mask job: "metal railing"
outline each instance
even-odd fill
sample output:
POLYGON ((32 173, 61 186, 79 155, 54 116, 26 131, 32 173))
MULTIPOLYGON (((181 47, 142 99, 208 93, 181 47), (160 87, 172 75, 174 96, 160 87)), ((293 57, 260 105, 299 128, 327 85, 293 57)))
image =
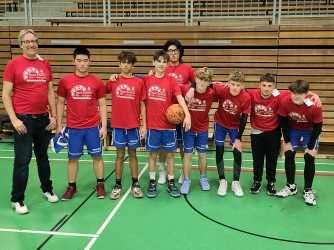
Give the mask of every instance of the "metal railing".
POLYGON ((43 0, 4 0, 0 2, 0 21, 6 21, 11 22, 15 20, 27 25, 47 23, 49 19, 54 19, 83 22, 91 22, 100 23, 104 25, 109 25, 113 23, 132 22, 180 22, 186 25, 192 25, 196 22, 207 21, 215 21, 221 19, 267 19, 273 24, 280 24, 281 20, 288 17, 317 17, 330 16, 334 17, 334 3, 329 0, 223 0, 135 0, 131 1, 117 0, 57 0, 53 1, 43 0))

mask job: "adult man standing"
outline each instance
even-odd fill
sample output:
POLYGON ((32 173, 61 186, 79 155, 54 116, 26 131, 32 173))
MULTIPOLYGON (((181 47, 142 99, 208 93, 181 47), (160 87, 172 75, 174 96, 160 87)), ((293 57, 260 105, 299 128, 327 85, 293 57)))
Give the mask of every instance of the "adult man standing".
POLYGON ((57 202, 58 198, 53 192, 52 182, 50 178, 50 166, 48 158, 47 151, 51 135, 51 130, 56 128, 56 116, 55 99, 52 81, 52 74, 50 64, 38 55, 38 39, 34 31, 30 29, 24 29, 19 32, 18 41, 24 54, 15 58, 8 63, 5 69, 3 79, 3 88, 2 97, 4 105, 12 124, 15 129, 14 134, 14 150, 15 154, 13 174, 13 183, 11 195, 12 206, 18 214, 24 214, 28 213, 28 209, 24 202, 24 195, 27 185, 29 170, 29 165, 32 155, 32 149, 34 151, 38 168, 38 173, 43 193, 49 202, 57 202))

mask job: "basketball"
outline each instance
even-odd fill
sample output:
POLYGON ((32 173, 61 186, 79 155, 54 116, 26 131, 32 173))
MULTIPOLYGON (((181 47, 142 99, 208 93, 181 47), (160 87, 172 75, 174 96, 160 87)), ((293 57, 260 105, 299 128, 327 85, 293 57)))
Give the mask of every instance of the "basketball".
POLYGON ((182 123, 185 117, 185 114, 181 106, 182 105, 176 104, 172 104, 174 105, 169 106, 166 112, 166 117, 168 121, 172 124, 177 124, 182 123))

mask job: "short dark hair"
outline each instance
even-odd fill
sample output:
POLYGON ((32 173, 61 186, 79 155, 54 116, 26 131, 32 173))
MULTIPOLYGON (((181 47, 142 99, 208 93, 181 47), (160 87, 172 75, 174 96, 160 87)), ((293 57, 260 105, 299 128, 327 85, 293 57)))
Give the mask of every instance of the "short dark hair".
POLYGON ((90 53, 88 49, 85 47, 81 46, 76 48, 75 49, 73 52, 73 58, 75 59, 77 55, 87 55, 89 59, 90 57, 90 53))
POLYGON ((130 51, 123 51, 119 54, 118 58, 119 62, 126 63, 135 64, 137 61, 135 53, 134 53, 130 51))
POLYGON ((294 93, 297 94, 306 94, 309 90, 309 83, 303 80, 297 80, 293 82, 289 85, 289 90, 294 93))
POLYGON ((155 52, 153 56, 153 60, 156 61, 158 61, 160 57, 163 57, 168 63, 169 59, 169 56, 166 52, 165 50, 159 50, 155 52))
POLYGON ((276 85, 275 75, 274 75, 270 73, 264 73, 266 74, 261 75, 260 80, 260 82, 265 82, 274 83, 272 84, 276 85))
POLYGON ((163 49, 167 52, 169 47, 172 45, 174 45, 179 51, 180 55, 179 60, 181 61, 184 54, 184 48, 180 41, 175 39, 169 39, 171 40, 167 40, 163 47, 163 49))

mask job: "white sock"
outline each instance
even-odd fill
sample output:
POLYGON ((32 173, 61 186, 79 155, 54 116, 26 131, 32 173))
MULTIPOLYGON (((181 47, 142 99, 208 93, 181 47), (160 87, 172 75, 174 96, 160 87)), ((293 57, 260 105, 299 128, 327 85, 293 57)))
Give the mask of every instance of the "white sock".
POLYGON ((154 172, 149 172, 149 176, 150 180, 155 180, 156 178, 156 173, 154 172))
POLYGON ((165 171, 166 168, 164 163, 160 162, 158 163, 159 167, 159 171, 165 171))
POLYGON ((168 180, 174 179, 174 175, 168 175, 168 180))

